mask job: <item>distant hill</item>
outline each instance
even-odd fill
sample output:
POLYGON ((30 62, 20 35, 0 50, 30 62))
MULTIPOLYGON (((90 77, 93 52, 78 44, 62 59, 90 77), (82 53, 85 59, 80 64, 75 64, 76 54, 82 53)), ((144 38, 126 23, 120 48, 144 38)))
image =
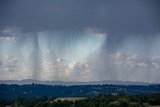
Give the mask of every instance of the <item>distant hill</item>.
POLYGON ((110 93, 116 95, 117 93, 121 93, 129 95, 141 94, 145 94, 154 93, 160 92, 160 85, 147 85, 149 86, 143 85, 76 85, 68 86, 58 85, 52 86, 54 85, 48 85, 36 84, 32 83, 34 84, 22 85, 13 84, 11 85, 1 84, 0 87, 0 99, 13 99, 19 96, 39 96, 56 97, 69 97, 86 96, 92 96, 97 95, 103 93, 110 93))
POLYGON ((150 83, 141 82, 137 82, 123 81, 110 80, 98 81, 82 82, 80 82, 76 81, 78 82, 70 81, 44 81, 32 79, 26 79, 24 80, 0 80, 0 84, 19 84, 17 85, 31 84, 33 83, 38 84, 53 85, 64 85, 68 86, 75 85, 101 85, 106 84, 121 85, 149 85, 150 83))

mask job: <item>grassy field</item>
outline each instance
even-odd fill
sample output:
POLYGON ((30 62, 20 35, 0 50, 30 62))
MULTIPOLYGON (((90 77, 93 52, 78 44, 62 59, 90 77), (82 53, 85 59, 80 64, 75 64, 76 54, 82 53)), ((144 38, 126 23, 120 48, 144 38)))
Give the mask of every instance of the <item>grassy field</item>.
POLYGON ((160 107, 160 105, 156 106, 148 106, 151 107, 160 107))
POLYGON ((68 101, 73 101, 73 102, 81 100, 86 99, 86 97, 65 97, 63 98, 57 98, 53 101, 59 101, 57 100, 63 101, 67 100, 68 101))

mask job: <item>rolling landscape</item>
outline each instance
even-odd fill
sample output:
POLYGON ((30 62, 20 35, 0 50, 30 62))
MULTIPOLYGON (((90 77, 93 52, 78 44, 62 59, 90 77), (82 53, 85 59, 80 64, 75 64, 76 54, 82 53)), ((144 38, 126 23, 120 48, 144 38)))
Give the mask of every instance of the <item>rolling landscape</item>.
MULTIPOLYGON (((156 84, 142 85, 133 85, 133 83, 129 85, 125 85, 103 84, 98 84, 98 80, 95 85, 87 83, 83 85, 77 82, 76 85, 71 84, 72 82, 69 84, 66 82, 60 82, 58 85, 56 81, 56 85, 38 84, 35 82, 31 84, 25 84, 21 85, 8 83, 9 84, 1 84, 0 87, 0 103, 1 107, 9 106, 13 106, 13 107, 17 106, 24 107, 83 107, 120 107, 128 106, 131 107, 142 107, 155 106, 160 105, 160 85, 156 84), (68 85, 66 87, 65 83, 68 85)), ((54 83, 54 81, 51 82, 54 83)), ((85 83, 84 81, 83 84, 85 83)), ((122 83, 124 82, 119 82, 122 83)))
MULTIPOLYGON (((104 93, 117 94, 122 93, 120 94, 131 95, 142 94, 159 93, 160 91, 160 85, 156 84, 142 85, 133 85, 133 83, 131 81, 132 85, 126 85, 120 84, 122 85, 108 84, 102 84, 102 83, 97 81, 96 84, 92 84, 83 82, 83 85, 81 82, 81 84, 77 82, 76 85, 73 85, 71 81, 70 84, 70 86, 67 82, 60 82, 59 85, 57 81, 55 85, 53 80, 52 82, 54 83, 52 85, 44 84, 39 84, 35 82, 31 84, 25 84, 21 85, 15 84, 1 84, 0 87, 0 97, 7 100, 12 100, 16 98, 18 96, 38 96, 57 97, 73 97, 82 96, 80 97, 87 96, 93 96, 104 93), (66 86, 65 83, 67 84, 66 86), (60 83, 64 83, 62 84, 60 83)), ((119 81, 119 83, 123 83, 122 81, 119 81)), ((123 82, 125 83, 127 82, 123 82)), ((118 84, 118 81, 117 82, 118 84)))

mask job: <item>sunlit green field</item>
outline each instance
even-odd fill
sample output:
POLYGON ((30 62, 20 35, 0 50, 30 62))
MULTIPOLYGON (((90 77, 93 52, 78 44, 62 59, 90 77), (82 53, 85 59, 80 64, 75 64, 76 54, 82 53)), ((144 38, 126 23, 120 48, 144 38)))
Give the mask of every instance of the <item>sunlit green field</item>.
POLYGON ((156 106, 148 106, 151 107, 160 107, 160 105, 156 106))
POLYGON ((63 98, 57 98, 53 101, 56 101, 60 100, 61 101, 66 101, 64 100, 69 101, 73 101, 73 102, 81 100, 88 99, 85 97, 67 97, 63 98))

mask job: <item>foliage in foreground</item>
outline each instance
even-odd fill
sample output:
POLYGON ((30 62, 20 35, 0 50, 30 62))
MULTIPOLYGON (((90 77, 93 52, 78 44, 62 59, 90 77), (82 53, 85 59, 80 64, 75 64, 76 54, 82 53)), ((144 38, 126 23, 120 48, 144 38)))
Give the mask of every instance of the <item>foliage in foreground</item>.
POLYGON ((160 93, 154 93, 156 94, 140 95, 131 95, 129 96, 120 94, 116 95, 106 94, 100 94, 96 96, 88 97, 87 98, 87 99, 80 100, 73 102, 74 101, 70 101, 64 100, 66 101, 57 100, 59 101, 54 101, 55 98, 41 97, 35 97, 37 96, 31 97, 18 97, 14 100, 10 101, 0 100, 0 107, 6 107, 6 105, 11 105, 11 107, 146 107, 150 105, 160 105, 160 93))

